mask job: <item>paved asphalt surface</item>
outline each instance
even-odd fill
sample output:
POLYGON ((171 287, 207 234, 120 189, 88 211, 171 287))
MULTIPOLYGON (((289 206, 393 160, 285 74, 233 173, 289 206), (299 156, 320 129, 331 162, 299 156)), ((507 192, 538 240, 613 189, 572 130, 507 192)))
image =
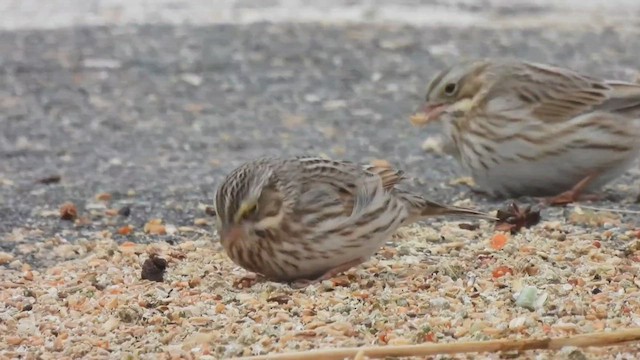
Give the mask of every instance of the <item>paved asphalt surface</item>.
MULTIPOLYGON (((637 26, 623 31, 607 29, 573 31, 548 29, 504 30, 453 28, 423 28, 397 25, 365 24, 355 25, 261 24, 196 26, 154 25, 4 31, 0 33, 0 248, 35 264, 47 264, 47 255, 15 252, 14 236, 27 233, 23 242, 40 242, 53 238, 71 243, 129 223, 139 230, 149 220, 156 217, 176 226, 193 226, 194 219, 206 216, 199 204, 210 204, 221 177, 244 161, 263 155, 319 154, 358 161, 384 158, 416 178, 409 185, 437 200, 450 201, 471 198, 478 206, 493 210, 504 203, 471 194, 466 187, 449 185, 449 181, 463 175, 450 157, 424 152, 420 145, 430 132, 412 127, 407 118, 420 101, 430 75, 454 59, 487 56, 510 56, 567 66, 597 74, 629 79, 629 69, 640 68, 637 26), (77 204, 79 214, 91 217, 86 225, 60 220, 57 210, 67 200, 77 204), (96 195, 105 192, 113 195, 106 208, 131 207, 131 216, 106 218, 96 195), (60 182, 45 185, 38 180, 60 175, 60 182)), ((608 189, 612 199, 593 205, 637 209, 639 170, 637 166, 608 189)), ((181 241, 185 238, 175 234, 150 238, 142 235, 126 237, 114 234, 118 241, 181 241)))

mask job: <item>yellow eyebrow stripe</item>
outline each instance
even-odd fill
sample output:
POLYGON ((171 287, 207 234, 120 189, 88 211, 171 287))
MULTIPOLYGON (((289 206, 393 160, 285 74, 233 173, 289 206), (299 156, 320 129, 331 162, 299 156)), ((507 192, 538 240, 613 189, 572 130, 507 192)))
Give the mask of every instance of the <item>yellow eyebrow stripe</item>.
POLYGON ((234 218, 235 223, 238 223, 242 219, 244 215, 257 205, 256 203, 252 202, 243 202, 238 210, 235 215, 234 218))

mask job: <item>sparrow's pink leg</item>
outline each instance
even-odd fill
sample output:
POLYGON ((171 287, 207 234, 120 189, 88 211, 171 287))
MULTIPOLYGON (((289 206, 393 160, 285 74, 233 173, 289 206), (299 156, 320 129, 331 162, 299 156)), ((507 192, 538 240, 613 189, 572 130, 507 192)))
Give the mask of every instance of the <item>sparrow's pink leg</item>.
POLYGON ((569 190, 559 194, 553 197, 545 199, 546 203, 553 206, 559 206, 569 204, 580 200, 585 201, 595 201, 603 199, 603 195, 597 194, 582 194, 582 192, 600 173, 594 173, 587 176, 577 183, 573 188, 569 190))

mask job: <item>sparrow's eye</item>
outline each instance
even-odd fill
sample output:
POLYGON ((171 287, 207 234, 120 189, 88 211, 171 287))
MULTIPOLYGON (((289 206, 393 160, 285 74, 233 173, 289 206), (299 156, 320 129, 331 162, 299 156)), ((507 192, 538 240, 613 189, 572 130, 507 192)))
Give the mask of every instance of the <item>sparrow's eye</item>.
POLYGON ((450 96, 454 94, 456 92, 457 88, 456 84, 454 83, 448 83, 444 88, 444 90, 445 94, 450 96))

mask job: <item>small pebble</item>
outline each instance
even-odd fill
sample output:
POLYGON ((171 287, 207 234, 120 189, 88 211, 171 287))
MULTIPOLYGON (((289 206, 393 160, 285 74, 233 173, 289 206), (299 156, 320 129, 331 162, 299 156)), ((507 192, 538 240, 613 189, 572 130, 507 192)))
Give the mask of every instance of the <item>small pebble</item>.
POLYGON ((440 297, 441 298, 438 298, 430 299, 429 302, 432 307, 440 309, 444 309, 449 308, 450 304, 448 300, 440 297))
POLYGON ((527 286, 521 290, 516 300, 516 305, 530 310, 535 310, 535 304, 537 297, 537 293, 538 291, 536 287, 531 286, 527 286))

